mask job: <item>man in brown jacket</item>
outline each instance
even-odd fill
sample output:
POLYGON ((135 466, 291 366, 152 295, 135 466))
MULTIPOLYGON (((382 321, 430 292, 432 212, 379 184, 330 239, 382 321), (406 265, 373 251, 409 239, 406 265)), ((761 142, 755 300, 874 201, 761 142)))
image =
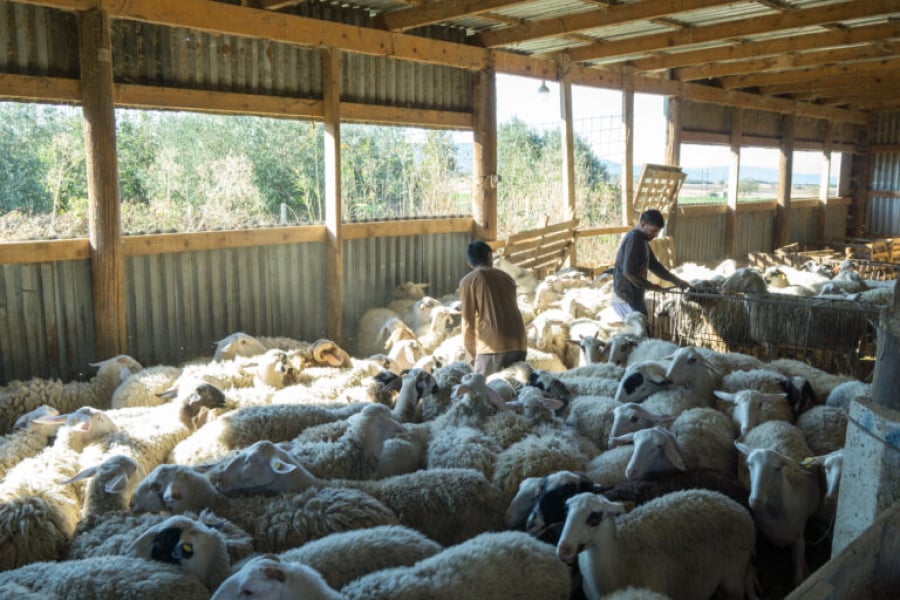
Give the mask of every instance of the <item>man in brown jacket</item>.
POLYGON ((467 248, 467 262, 472 271, 461 280, 458 291, 462 306, 462 334, 466 351, 474 360, 474 371, 488 375, 498 371, 515 362, 525 360, 527 345, 525 326, 516 301, 516 283, 508 274, 501 270, 493 267, 492 250, 484 241, 472 241, 467 248))

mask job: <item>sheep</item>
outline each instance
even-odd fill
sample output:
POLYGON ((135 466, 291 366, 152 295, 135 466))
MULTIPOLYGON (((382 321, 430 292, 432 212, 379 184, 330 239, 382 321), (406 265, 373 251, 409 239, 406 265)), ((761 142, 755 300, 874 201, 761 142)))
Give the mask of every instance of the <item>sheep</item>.
POLYGON ((176 565, 130 556, 114 555, 56 562, 37 562, 12 570, 0 573, 0 589, 11 584, 16 584, 49 598, 66 598, 75 600, 162 597, 183 600, 208 600, 211 591, 196 577, 186 575, 184 571, 176 565))
POLYGON ((493 483, 502 491, 512 494, 518 489, 520 482, 526 478, 560 470, 582 470, 588 460, 598 453, 596 447, 582 439, 568 435, 548 435, 531 435, 511 446, 499 454, 494 466, 493 483))
POLYGON ((218 361, 232 361, 238 357, 251 357, 263 353, 268 349, 258 339, 243 332, 236 332, 216 342, 216 349, 214 353, 213 360, 218 361))
POLYGON ((792 420, 809 405, 815 404, 816 398, 812 387, 808 381, 801 377, 789 377, 771 369, 753 369, 746 371, 732 372, 724 376, 721 381, 722 392, 733 393, 743 390, 753 390, 768 394, 785 394, 793 414, 792 420))
POLYGON ((369 573, 393 567, 410 566, 443 550, 441 546, 416 530, 400 525, 375 527, 331 534, 280 554, 280 561, 288 563, 301 563, 309 566, 319 573, 332 588, 339 589, 348 583, 369 573), (354 560, 347 560, 351 555, 354 560))
POLYGON ((426 282, 418 282, 406 281, 398 284, 392 289, 392 297, 394 300, 407 298, 409 299, 418 300, 425 297, 425 291, 429 286, 430 284, 426 282))
POLYGON ((522 480, 516 493, 510 502, 504 514, 504 523, 508 529, 517 529, 521 530, 525 527, 527 520, 542 492, 542 482, 547 475, 540 477, 529 477, 522 480))
POLYGON ((627 479, 641 479, 653 474, 675 470, 700 469, 711 469, 734 474, 736 466, 736 456, 732 446, 733 438, 731 424, 726 416, 712 408, 688 410, 676 419, 670 431, 658 426, 637 431, 628 435, 634 441, 634 451, 625 472, 627 479))
POLYGON ((734 394, 716 390, 715 393, 716 397, 733 405, 732 418, 741 435, 745 435, 753 428, 763 422, 773 420, 780 420, 788 422, 794 422, 794 413, 786 398, 786 394, 767 394, 753 390, 742 390, 734 394))
POLYGON ((386 339, 394 328, 403 325, 400 315, 391 309, 380 307, 367 310, 361 317, 359 321, 356 342, 356 356, 368 356, 383 352, 386 339))
POLYGON ((608 346, 608 363, 623 367, 628 366, 628 355, 643 341, 647 338, 629 333, 618 333, 611 337, 608 346))
POLYGON ((44 404, 52 407, 63 413, 70 413, 83 406, 89 406, 100 409, 109 408, 114 390, 130 375, 142 369, 141 365, 128 355, 119 355, 103 361, 89 364, 98 367, 97 375, 88 382, 75 381, 63 384, 61 381, 36 378, 26 381, 13 381, 4 388, 0 389, 0 434, 7 434, 18 417, 44 404))
POLYGON ((162 398, 159 394, 169 389, 182 373, 182 368, 165 365, 159 365, 152 367, 146 368, 130 375, 117 387, 111 398, 110 407, 115 409, 136 406, 155 406, 166 402, 166 398, 162 398))
POLYGON ((652 338, 648 338, 642 340, 629 352, 625 361, 621 364, 617 361, 612 361, 613 351, 610 352, 610 361, 625 367, 639 362, 648 361, 661 361, 676 351, 679 347, 677 344, 664 340, 652 338))
POLYGON ((426 469, 453 468, 461 468, 477 470, 490 480, 494 475, 494 467, 498 456, 502 449, 499 441, 482 430, 467 426, 445 427, 435 426, 432 431, 426 451, 426 469))
POLYGON ((336 442, 329 442, 294 444, 289 451, 316 475, 326 478, 368 479, 374 475, 378 467, 385 439, 394 433, 406 431, 402 425, 391 418, 389 408, 379 404, 371 404, 349 418, 350 423, 346 432, 336 442))
POLYGON ((671 381, 665 376, 669 365, 654 361, 647 361, 629 365, 625 370, 616 391, 615 400, 620 403, 633 402, 641 402, 654 393, 669 388, 671 381))
POLYGON ((221 494, 206 477, 188 468, 175 469, 162 494, 163 506, 175 514, 207 508, 244 529, 253 537, 256 550, 264 552, 276 552, 295 547, 333 532, 389 524, 397 524, 397 518, 391 510, 367 494, 354 489, 312 488, 298 494, 283 494, 275 497, 257 496, 229 498, 221 494))
POLYGON ((722 285, 722 290, 726 293, 733 293, 737 292, 763 294, 767 293, 767 288, 766 283, 761 274, 757 271, 750 268, 739 268, 734 271, 734 273, 726 278, 722 285))
POLYGON ((340 592, 350 600, 367 599, 411 600, 415 598, 432 598, 436 600, 448 600, 452 598, 511 598, 553 600, 568 600, 571 589, 571 577, 568 567, 554 556, 551 547, 521 532, 509 531, 496 533, 485 533, 421 561, 410 567, 400 567, 378 571, 362 577, 346 585, 340 592))
POLYGON ((309 566, 293 562, 283 562, 275 555, 263 555, 248 562, 226 580, 213 594, 212 600, 236 600, 251 597, 278 599, 301 598, 308 600, 345 600, 343 596, 329 586, 322 576, 309 566))
POLYGON ((510 275, 516 283, 517 293, 526 295, 528 298, 532 298, 534 294, 538 284, 537 278, 532 271, 520 267, 504 257, 500 256, 494 260, 494 267, 499 269, 510 275))
POLYGON ((269 442, 260 442, 235 459, 214 477, 216 486, 226 494, 299 492, 317 487, 332 486, 349 487, 365 492, 386 505, 396 514, 402 524, 416 529, 442 545, 452 545, 484 531, 501 529, 507 498, 480 473, 469 469, 430 469, 374 481, 324 480, 317 479, 288 453, 269 442))
POLYGON ((232 412, 206 425, 176 446, 165 461, 180 464, 197 464, 218 458, 232 450, 248 446, 261 439, 268 439, 277 442, 290 440, 308 427, 344 419, 362 409, 366 404, 332 404, 321 405, 285 404, 262 406, 253 406, 232 412))
POLYGON ((801 414, 798 418, 796 424, 803 434, 810 448, 815 455, 825 455, 844 447, 848 418, 847 411, 838 407, 823 405, 813 407, 801 414))
POLYGON ((793 583, 798 586, 806 576, 804 529, 808 519, 815 513, 819 505, 822 493, 817 476, 802 467, 795 461, 776 451, 763 448, 753 448, 735 441, 736 448, 745 456, 750 475, 751 489, 749 501, 754 520, 760 532, 777 547, 791 546, 793 561, 793 583))
POLYGON ((573 428, 577 434, 594 443, 599 450, 607 449, 615 417, 614 411, 620 404, 608 396, 576 396, 569 401, 568 413, 565 420, 566 425, 573 428))
POLYGON ((432 311, 438 307, 442 307, 443 305, 440 300, 426 295, 420 299, 402 298, 393 300, 388 304, 388 308, 396 312, 400 317, 403 322, 418 334, 419 329, 428 325, 431 319, 432 311))
MULTIPOLYGON (((804 362, 791 359, 779 359, 770 362, 766 367, 781 373, 787 377, 801 377, 810 383, 816 398, 827 398, 833 389, 842 383, 853 381, 852 377, 845 375, 835 375, 814 367, 804 362)), ((823 324, 825 331, 829 328, 823 324)))
POLYGON ((175 515, 151 527, 131 543, 125 553, 130 556, 178 565, 183 572, 196 578, 212 593, 228 576, 230 569, 230 559, 224 538, 221 533, 201 522, 182 515, 175 515))
POLYGON ((625 472, 634 450, 634 446, 629 444, 615 446, 591 459, 585 467, 584 472, 591 480, 603 485, 613 484, 626 479, 625 472))
POLYGON ((1 481, 7 472, 22 460, 33 456, 40 452, 47 447, 49 441, 55 434, 56 430, 60 424, 46 423, 39 421, 40 417, 55 416, 59 414, 55 408, 46 405, 42 405, 17 419, 13 427, 13 431, 0 438, 0 479, 1 481))
POLYGON ((615 443, 614 438, 633 432, 652 427, 671 423, 675 419, 670 415, 658 415, 649 411, 640 404, 633 403, 618 404, 613 409, 613 421, 608 438, 608 447, 613 447, 615 443))
POLYGON ((75 532, 84 528, 89 521, 102 516, 110 512, 126 510, 128 502, 138 483, 143 477, 144 473, 139 464, 133 459, 124 455, 113 455, 105 461, 82 471, 74 477, 62 483, 70 483, 80 479, 91 478, 85 498, 82 513, 82 518, 75 532))
POLYGON ((630 585, 643 587, 678 598, 709 598, 720 588, 729 598, 743 598, 745 591, 752 594, 753 579, 750 562, 755 540, 755 529, 750 515, 739 505, 718 492, 703 490, 688 490, 670 493, 640 506, 629 513, 616 517, 625 510, 623 505, 611 502, 600 495, 589 493, 578 494, 567 501, 568 514, 557 548, 557 555, 564 561, 578 560, 583 579, 583 588, 589 600, 595 600, 607 593, 630 585))
POLYGON ((871 384, 860 382, 862 381, 852 380, 840 384, 834 387, 829 393, 825 402, 826 405, 842 408, 846 411, 849 410, 851 402, 856 401, 871 401, 871 384))
POLYGON ((431 354, 441 343, 452 335, 458 329, 460 313, 452 310, 446 307, 441 306, 434 309, 431 314, 431 318, 429 324, 417 333, 419 341, 423 349, 425 354, 431 354))
POLYGON ((814 455, 806 441, 805 437, 800 429, 787 422, 775 420, 762 423, 743 436, 743 442, 747 447, 773 450, 787 457, 796 462, 800 462, 805 458, 814 455))
POLYGON ((529 384, 542 390, 566 403, 572 396, 614 396, 619 385, 618 377, 624 373, 622 369, 609 364, 616 370, 605 370, 598 368, 606 363, 599 363, 556 373, 551 373, 541 370, 534 371, 529 378, 529 384), (599 367, 589 371, 588 367, 599 367))
MULTIPOLYGON (((549 474, 526 486, 520 487, 521 504, 530 506, 531 510, 526 516, 526 530, 539 539, 555 545, 559 540, 559 534, 566 520, 566 500, 582 492, 600 493, 609 500, 637 506, 669 493, 687 489, 706 489, 722 493, 744 507, 748 508, 748 490, 732 476, 712 469, 660 473, 649 479, 627 480, 608 485, 598 485, 582 473, 563 471, 549 474)), ((516 507, 513 517, 517 519, 524 508, 516 507)))

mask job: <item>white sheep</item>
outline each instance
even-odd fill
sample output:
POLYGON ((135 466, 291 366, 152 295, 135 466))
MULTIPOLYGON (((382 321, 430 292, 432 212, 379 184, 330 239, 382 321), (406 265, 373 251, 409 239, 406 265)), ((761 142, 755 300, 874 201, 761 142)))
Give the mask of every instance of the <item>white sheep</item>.
POLYGON ((757 448, 773 450, 797 462, 814 455, 807 442, 801 430, 794 425, 781 420, 775 420, 762 423, 743 436, 743 443, 750 448, 757 448))
POLYGON ((745 435, 752 429, 762 422, 773 420, 780 420, 788 422, 794 422, 794 413, 787 401, 785 393, 773 394, 768 394, 749 389, 739 391, 735 393, 731 393, 715 390, 716 397, 733 405, 732 418, 741 435, 745 435))
POLYGON ((657 392, 668 389, 672 383, 666 376, 668 364, 655 361, 647 361, 630 365, 625 369, 616 391, 615 400, 620 403, 635 402, 640 402, 657 392))
POLYGON ((50 423, 42 422, 38 419, 59 415, 58 410, 47 405, 43 405, 19 417, 16 421, 11 432, 0 437, 0 481, 4 478, 6 472, 24 459, 31 457, 45 449, 61 423, 50 423))
POLYGON ((871 384, 861 382, 861 381, 854 380, 842 383, 833 388, 827 397, 825 404, 829 406, 833 406, 841 408, 846 411, 849 410, 851 402, 856 401, 871 401, 871 384))
POLYGON ((614 410, 621 405, 609 396, 575 396, 570 400, 565 421, 566 425, 572 427, 576 433, 595 444, 601 450, 607 448, 615 417, 614 410))
POLYGON ((644 587, 677 598, 711 598, 720 588, 729 598, 743 598, 745 593, 753 594, 753 578, 750 562, 755 542, 755 530, 752 519, 744 508, 720 493, 706 490, 687 490, 671 493, 646 503, 625 514, 623 504, 610 502, 600 494, 582 493, 567 500, 568 515, 557 548, 557 554, 564 561, 578 560, 583 579, 583 588, 589 600, 597 600, 611 591, 630 586, 644 587))
POLYGON ((810 448, 815 455, 825 455, 840 449, 844 448, 848 418, 847 411, 839 407, 820 405, 811 408, 799 415, 796 424, 803 434, 810 448))
POLYGON ((146 368, 130 375, 118 386, 112 396, 110 408, 124 408, 134 406, 155 406, 166 402, 166 398, 159 395, 169 389, 182 373, 182 368, 165 365, 160 365, 146 368))
POLYGON ((749 502, 754 520, 760 532, 776 546, 791 546, 793 561, 793 583, 798 586, 807 574, 805 559, 805 540, 804 533, 807 520, 818 510, 822 494, 817 475, 801 466, 795 461, 774 450, 755 448, 736 442, 736 447, 746 458, 746 463, 750 473, 750 493, 749 502))
POLYGON ((526 295, 529 299, 533 297, 538 284, 537 278, 531 270, 524 269, 502 256, 494 259, 494 267, 499 269, 510 275, 516 283, 517 293, 526 295))
MULTIPOLYGON (((628 366, 639 362, 648 361, 661 361, 670 356, 679 349, 678 345, 666 340, 651 338, 647 338, 640 340, 637 344, 628 354, 624 362, 621 366, 628 366)), ((611 362, 619 364, 616 360, 611 362)), ((612 358, 612 351, 610 355, 612 358)))
MULTIPOLYGON (((780 372, 787 377, 801 377, 811 384, 816 399, 827 398, 833 389, 842 383, 853 381, 852 377, 845 375, 836 375, 814 367, 802 361, 791 359, 779 359, 769 362, 767 368, 780 372)), ((827 325, 823 325, 827 330, 827 325)))
POLYGON ((484 531, 501 529, 507 498, 480 473, 470 469, 428 469, 375 481, 323 480, 316 478, 288 453, 269 442, 260 442, 232 460, 226 468, 216 475, 216 486, 227 494, 274 492, 296 492, 327 486, 351 487, 365 492, 382 502, 396 514, 401 523, 422 532, 442 545, 452 545, 484 531))
POLYGON ((443 550, 440 545, 414 529, 399 525, 390 525, 335 533, 307 543, 300 547, 285 551, 278 556, 282 562, 303 563, 318 572, 332 588, 339 589, 348 583, 369 573, 393 567, 410 566, 443 550))
POLYGON ((12 570, 0 572, 0 589, 11 584, 16 584, 34 592, 40 593, 44 598, 67 598, 78 599, 101 598, 177 598, 181 600, 208 600, 210 592, 202 582, 193 576, 186 576, 185 572, 176 565, 124 555, 112 555, 57 562, 37 562, 12 570))
POLYGON ((674 417, 670 415, 653 413, 640 404, 631 402, 623 404, 617 404, 613 409, 613 421, 608 438, 608 447, 614 447, 616 443, 613 438, 659 425, 667 425, 673 421, 674 417))
POLYGON ((85 405, 101 409, 108 408, 115 390, 128 376, 141 370, 142 366, 132 358, 126 355, 119 355, 90 365, 98 367, 97 375, 88 382, 72 381, 65 384, 58 380, 35 378, 25 381, 13 381, 0 390, 0 434, 5 434, 10 430, 18 417, 42 405, 48 405, 64 413, 70 413, 85 405))
POLYGON ((264 353, 268 348, 256 338, 243 332, 235 332, 216 342, 216 349, 214 353, 213 360, 218 361, 232 361, 239 357, 250 357, 264 353))
POLYGON ((557 428, 544 435, 531 435, 512 445, 498 455, 494 466, 493 483, 501 490, 511 495, 518 489, 521 482, 526 478, 562 470, 582 470, 589 459, 599 453, 597 447, 586 439, 557 428))
POLYGON ((403 325, 402 320, 397 312, 387 308, 381 307, 367 310, 360 318, 356 340, 356 356, 368 356, 383 352, 385 342, 394 328, 403 325))
POLYGON ((426 282, 420 282, 407 281, 397 284, 392 290, 392 299, 402 299, 406 298, 416 300, 424 298, 426 289, 428 288, 430 284, 426 282))
POLYGON ((170 481, 162 492, 162 501, 166 509, 178 513, 208 508, 247 531, 253 538, 257 551, 280 552, 334 532, 397 523, 397 518, 392 511, 370 496, 355 489, 311 488, 298 494, 283 494, 275 497, 255 496, 228 498, 217 491, 206 477, 188 468, 173 470, 170 481))
POLYGON ((440 305, 432 311, 429 323, 419 331, 417 331, 417 336, 425 354, 430 354, 444 341, 459 331, 459 317, 461 313, 440 305))
POLYGON ((509 531, 497 533, 486 533, 443 551, 410 567, 400 567, 378 571, 360 578, 346 585, 340 592, 350 600, 358 600, 432 598, 436 600, 455 598, 512 598, 552 600, 568 600, 571 589, 571 578, 568 567, 554 556, 552 548, 522 532, 509 531))
POLYGON ((212 600, 240 600, 249 597, 275 599, 302 598, 306 600, 345 600, 344 596, 331 588, 318 572, 310 567, 296 562, 282 561, 276 556, 268 554, 253 559, 245 564, 219 587, 212 596, 212 600))
POLYGON ((591 459, 585 467, 584 472, 589 479, 601 485, 608 485, 617 483, 626 479, 625 472, 635 448, 631 443, 618 445, 603 452, 591 459))

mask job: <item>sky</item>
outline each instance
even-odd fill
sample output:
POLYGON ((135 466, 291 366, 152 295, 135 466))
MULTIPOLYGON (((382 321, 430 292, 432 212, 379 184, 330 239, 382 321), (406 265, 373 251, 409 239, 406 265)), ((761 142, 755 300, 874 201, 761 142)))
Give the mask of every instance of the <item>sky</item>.
MULTIPOLYGON (((546 81, 550 94, 538 94, 540 80, 529 78, 497 74, 498 123, 502 124, 515 117, 532 126, 552 123, 559 119, 559 83, 546 81)), ((666 125, 663 97, 636 93, 635 99, 634 164, 665 163, 666 125)), ((617 91, 575 85, 573 89, 573 112, 576 120, 592 116, 618 116, 622 114, 621 93, 617 91)), ((714 147, 691 145, 687 152, 682 148, 680 167, 687 168, 710 166, 728 166, 730 159, 729 149, 722 146, 714 147)), ((743 148, 741 155, 741 166, 778 168, 778 151, 773 148, 743 148)), ((794 152, 794 172, 817 174, 821 173, 821 154, 812 152, 794 152)))

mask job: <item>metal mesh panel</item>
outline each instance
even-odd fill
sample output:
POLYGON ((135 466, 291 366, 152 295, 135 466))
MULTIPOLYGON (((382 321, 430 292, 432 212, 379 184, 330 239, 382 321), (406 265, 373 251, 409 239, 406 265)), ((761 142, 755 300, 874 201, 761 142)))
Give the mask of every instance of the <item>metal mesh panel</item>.
POLYGON ((799 359, 828 372, 849 374, 861 379, 869 377, 874 366, 876 346, 872 323, 876 322, 882 306, 849 301, 773 294, 739 294, 729 295, 691 292, 686 294, 670 292, 648 294, 647 303, 651 313, 649 323, 652 336, 670 340, 682 346, 702 346, 721 352, 742 352, 769 361, 781 358, 799 359))

